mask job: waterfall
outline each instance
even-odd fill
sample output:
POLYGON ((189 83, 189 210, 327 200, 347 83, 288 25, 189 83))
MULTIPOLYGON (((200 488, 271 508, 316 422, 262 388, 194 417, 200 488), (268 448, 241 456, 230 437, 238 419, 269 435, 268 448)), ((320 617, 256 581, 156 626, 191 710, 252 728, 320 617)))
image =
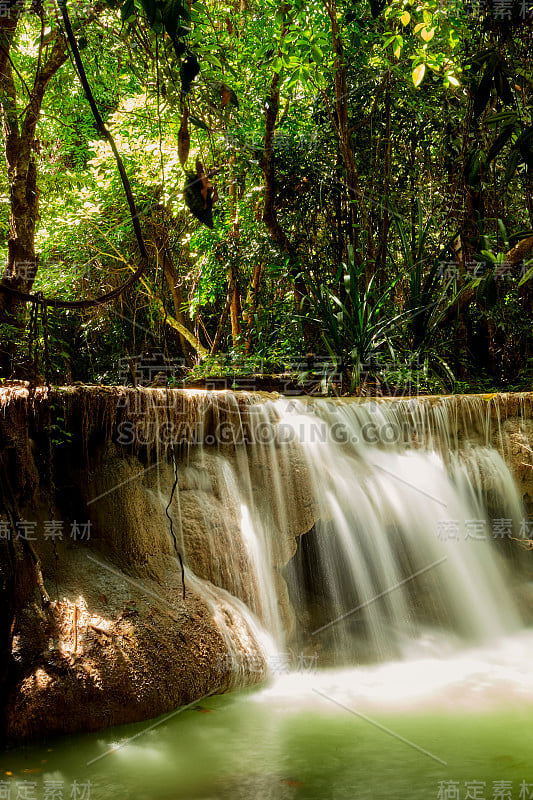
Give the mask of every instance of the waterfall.
POLYGON ((502 639, 533 619, 533 576, 526 547, 533 536, 533 394, 367 400, 294 398, 258 393, 104 387, 72 387, 54 389, 0 388, 0 436, 3 458, 2 489, 14 512, 1 518, 3 530, 15 530, 19 520, 34 521, 33 560, 15 535, 10 542, 36 584, 40 577, 49 594, 54 637, 34 635, 42 627, 42 613, 32 592, 22 597, 12 652, 23 673, 5 715, 9 740, 22 742, 43 733, 66 733, 144 719, 208 695, 261 682, 269 663, 273 672, 332 666, 320 678, 341 670, 350 682, 356 664, 359 678, 379 662, 384 682, 395 680, 386 665, 419 665, 422 670, 447 654, 503 650, 502 639), (82 541, 68 535, 82 520, 91 531, 82 541), (56 539, 46 535, 52 523, 60 523, 65 535, 56 539), (56 451, 52 471, 48 467, 49 436, 56 451))
POLYGON ((503 635, 520 627, 520 618, 506 587, 502 561, 491 541, 494 532, 479 493, 481 474, 493 473, 504 488, 505 518, 516 532, 521 514, 520 501, 506 465, 496 451, 486 447, 473 447, 463 456, 453 449, 447 463, 429 439, 424 447, 399 437, 405 430, 405 406, 350 403, 337 404, 315 403, 310 414, 303 405, 292 403, 283 408, 279 422, 291 430, 305 452, 319 512, 312 543, 289 575, 300 603, 311 597, 319 606, 319 619, 315 613, 309 633, 338 657, 383 660, 410 651, 429 623, 474 642, 503 635), (313 574, 321 585, 320 593, 312 590, 313 574), (302 593, 302 575, 311 585, 302 593), (324 423, 322 430, 317 429, 316 422, 324 423))
POLYGON ((454 397, 430 404, 414 400, 380 401, 250 398, 244 404, 229 392, 214 396, 180 470, 180 488, 175 505, 186 560, 200 575, 241 599, 273 637, 280 651, 319 655, 322 664, 382 661, 409 653, 430 634, 470 643, 486 641, 518 629, 522 622, 506 582, 509 569, 500 551, 512 536, 518 537, 524 511, 510 470, 495 446, 501 439, 501 421, 479 397, 465 403, 459 416, 454 397), (204 533, 203 564, 199 564, 198 516, 204 533), (191 505, 191 490, 198 496, 191 505))

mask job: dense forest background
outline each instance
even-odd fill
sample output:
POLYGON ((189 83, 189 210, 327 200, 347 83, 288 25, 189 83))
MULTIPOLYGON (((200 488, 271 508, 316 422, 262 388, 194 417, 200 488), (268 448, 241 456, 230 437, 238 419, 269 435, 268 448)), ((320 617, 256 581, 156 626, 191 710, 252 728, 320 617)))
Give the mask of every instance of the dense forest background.
POLYGON ((0 375, 3 380, 119 383, 151 380, 158 371, 170 385, 215 374, 235 378, 267 372, 291 374, 296 382, 344 392, 530 390, 533 373, 533 118, 533 11, 525 1, 394 0, 294 0, 285 4, 262 0, 114 0, 55 4, 49 0, 9 0, 0 4, 0 94, 5 168, 0 173, 0 238, 4 267, 2 284, 21 293, 0 292, 0 375), (96 120, 78 74, 76 55, 81 59, 94 101, 128 174, 147 255, 145 265, 109 136, 96 120), (73 303, 118 290, 140 267, 142 274, 110 301, 79 309, 73 303), (65 14, 70 15, 76 54, 65 37, 65 14), (55 298, 74 305, 60 308, 44 300, 55 298))

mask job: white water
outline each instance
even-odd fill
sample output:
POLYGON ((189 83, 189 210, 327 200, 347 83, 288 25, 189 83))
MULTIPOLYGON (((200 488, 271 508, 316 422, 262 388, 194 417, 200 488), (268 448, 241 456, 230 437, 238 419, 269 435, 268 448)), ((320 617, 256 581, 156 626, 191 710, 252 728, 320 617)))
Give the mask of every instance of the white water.
MULTIPOLYGON (((373 404, 313 404, 313 414, 305 413, 305 404, 286 403, 280 414, 280 424, 291 429, 305 451, 320 512, 315 553, 315 569, 327 576, 326 590, 329 595, 329 616, 311 635, 332 634, 335 648, 341 652, 351 652, 357 659, 358 643, 353 621, 360 621, 371 647, 379 659, 404 650, 405 642, 419 637, 416 608, 420 592, 425 595, 425 611, 434 612, 446 629, 473 641, 483 641, 519 629, 520 617, 506 588, 499 559, 492 542, 492 528, 476 492, 483 474, 494 473, 505 490, 506 514, 518 522, 521 512, 520 502, 507 467, 496 451, 480 446, 467 452, 469 466, 453 452, 448 468, 436 450, 414 449, 401 442, 387 444, 394 422, 399 428, 398 407, 373 404), (313 441, 312 432, 316 426, 317 414, 327 425, 325 441, 313 441)), ((440 436, 449 445, 449 438, 440 436)))
POLYGON ((461 647, 449 637, 430 632, 412 641, 403 658, 369 666, 323 669, 310 669, 283 674, 275 674, 270 685, 249 697, 252 702, 266 705, 272 710, 294 713, 317 708, 330 713, 339 713, 339 704, 349 710, 370 714, 397 712, 484 712, 493 710, 523 711, 533 705, 533 674, 531 670, 531 659, 533 655, 533 631, 524 630, 476 647, 461 647))
POLYGON ((374 662, 409 657, 428 630, 438 635, 443 653, 447 642, 463 641, 464 646, 495 640, 521 628, 520 616, 506 584, 506 567, 495 540, 481 490, 487 484, 497 489, 499 517, 510 519, 516 536, 523 511, 513 480, 501 456, 490 445, 490 421, 482 404, 474 403, 466 409, 476 442, 457 450, 457 409, 442 403, 432 408, 414 401, 376 403, 278 400, 248 406, 244 420, 232 395, 224 395, 224 413, 210 410, 219 424, 231 418, 230 435, 226 427, 215 448, 193 447, 188 467, 189 483, 216 498, 223 511, 223 522, 211 520, 209 509, 202 514, 215 574, 208 577, 244 602, 276 642, 279 651, 315 656, 322 665, 374 662), (313 504, 307 531, 294 529, 301 503, 313 504), (296 615, 296 625, 287 601, 286 583, 296 615), (307 486, 308 499, 301 501, 302 485, 307 486))

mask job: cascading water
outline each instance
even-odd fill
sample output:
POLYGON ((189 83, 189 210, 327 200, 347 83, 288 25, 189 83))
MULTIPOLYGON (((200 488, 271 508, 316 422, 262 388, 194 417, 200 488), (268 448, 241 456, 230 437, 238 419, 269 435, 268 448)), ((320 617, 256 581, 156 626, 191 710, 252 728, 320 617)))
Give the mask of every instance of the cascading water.
MULTIPOLYGON (((323 665, 387 660, 415 652, 436 630, 469 643, 489 640, 521 628, 520 617, 505 581, 506 566, 494 539, 518 534, 522 510, 519 496, 504 460, 490 444, 490 425, 485 408, 474 401, 466 408, 467 427, 477 438, 468 447, 458 429, 457 406, 443 402, 433 407, 412 400, 379 402, 267 399, 246 406, 244 415, 233 395, 227 393, 211 411, 210 427, 203 421, 200 429, 210 445, 190 447, 180 486, 203 493, 197 503, 207 541, 209 568, 204 565, 203 576, 242 600, 272 636, 279 650, 315 655, 323 665), (492 514, 498 513, 499 530, 486 507, 485 487, 490 486, 492 514), (212 497, 217 499, 218 511, 212 507, 212 497)), ((174 503, 187 562, 197 564, 198 537, 186 534, 192 515, 185 492, 174 503)))
MULTIPOLYGON (((280 423, 290 428, 305 449, 320 514, 314 534, 312 558, 305 568, 317 577, 323 588, 321 599, 310 589, 314 601, 320 603, 320 623, 309 633, 339 658, 365 659, 365 655, 381 660, 413 650, 412 643, 421 636, 424 624, 435 623, 474 642, 500 636, 521 626, 519 616, 505 585, 500 562, 490 543, 492 533, 488 516, 474 490, 472 473, 456 455, 448 470, 436 450, 414 449, 396 438, 403 428, 395 407, 351 403, 335 406, 317 403, 312 416, 294 405, 282 412, 280 423)), ((478 470, 490 467, 506 483, 508 504, 517 523, 521 506, 506 465, 496 452, 482 448, 470 452, 469 457, 478 470)), ((301 562, 291 575, 297 593, 301 582, 301 562)))

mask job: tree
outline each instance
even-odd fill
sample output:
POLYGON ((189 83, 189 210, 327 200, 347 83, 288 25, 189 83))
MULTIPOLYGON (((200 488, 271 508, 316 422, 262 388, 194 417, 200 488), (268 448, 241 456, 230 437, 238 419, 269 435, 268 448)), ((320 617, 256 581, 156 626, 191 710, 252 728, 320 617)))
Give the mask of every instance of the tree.
MULTIPOLYGON (((38 270, 38 256, 35 251, 35 230, 39 215, 39 193, 37 167, 35 156, 37 127, 45 95, 51 81, 68 59, 67 42, 52 13, 40 2, 33 3, 27 14, 20 10, 20 6, 11 1, 8 15, 0 17, 0 104, 11 214, 7 259, 1 283, 28 294, 32 287, 38 270), (19 51, 20 40, 35 33, 36 27, 38 31, 38 56, 32 70, 25 71, 19 51)), ((25 324, 25 305, 19 298, 6 292, 0 292, 0 323, 8 323, 21 333, 25 324)), ((76 28, 79 32, 93 21, 104 5, 100 2, 87 15, 82 11, 77 15, 76 28)), ((0 369, 4 376, 10 376, 12 369, 11 359, 13 351, 9 347, 0 354, 0 369)))

